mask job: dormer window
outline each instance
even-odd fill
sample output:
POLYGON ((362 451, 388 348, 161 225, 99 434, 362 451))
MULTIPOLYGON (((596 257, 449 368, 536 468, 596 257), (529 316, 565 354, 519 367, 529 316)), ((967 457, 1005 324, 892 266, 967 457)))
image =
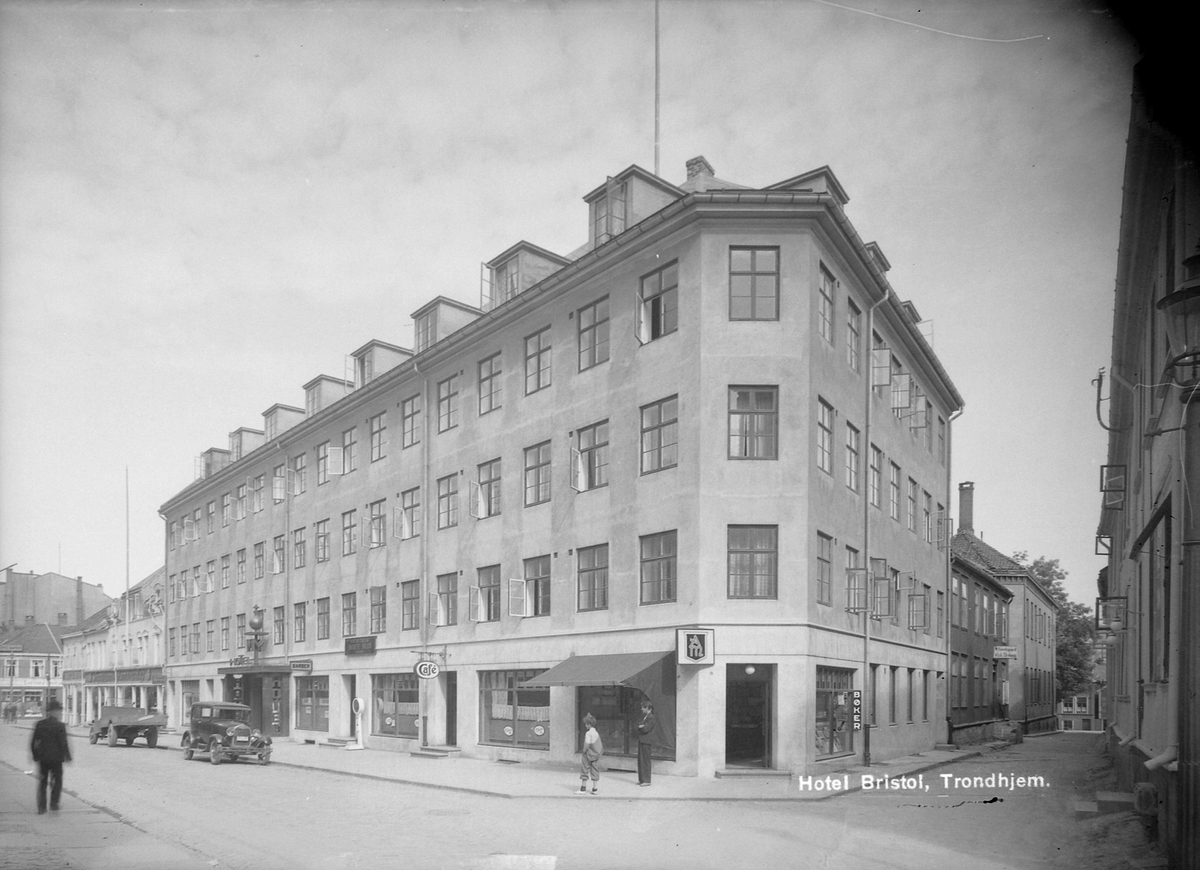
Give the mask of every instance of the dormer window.
POLYGON ((592 203, 595 245, 599 245, 625 230, 627 221, 627 182, 619 181, 609 177, 604 194, 592 203))
POLYGON ((305 412, 307 417, 313 417, 320 409, 320 396, 317 387, 310 387, 306 392, 306 397, 305 412))
POLYGON ((520 293, 521 283, 520 265, 517 256, 495 267, 493 274, 493 304, 500 304, 520 293))
POLYGON ((374 379, 374 360, 372 354, 368 353, 363 355, 356 360, 356 381, 359 386, 364 386, 374 379))
POLYGON ((265 436, 268 441, 273 440, 278 433, 277 417, 273 413, 266 416, 264 423, 265 425, 265 436))
POLYGON ((437 332, 437 324, 436 320, 437 312, 436 308, 416 318, 415 327, 415 350, 419 353, 431 346, 435 340, 437 332))

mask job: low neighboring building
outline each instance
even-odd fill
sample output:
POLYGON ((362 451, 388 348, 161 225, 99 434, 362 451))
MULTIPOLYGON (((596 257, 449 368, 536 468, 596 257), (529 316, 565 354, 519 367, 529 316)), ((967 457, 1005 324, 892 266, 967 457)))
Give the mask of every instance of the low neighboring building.
POLYGON ((163 619, 164 569, 158 568, 107 607, 95 614, 76 629, 63 633, 64 665, 63 681, 66 698, 64 705, 66 721, 70 724, 85 724, 96 718, 102 706, 123 706, 155 711, 163 710, 163 619))
POLYGON ((1019 563, 995 549, 975 534, 973 518, 973 483, 960 484, 960 524, 952 542, 952 558, 956 570, 951 589, 951 709, 952 729, 956 720, 998 721, 1002 717, 1015 723, 1024 734, 1057 730, 1055 711, 1055 624, 1058 606, 1048 591, 1019 563), (1003 599, 1003 618, 988 616, 1003 599), (979 627, 979 617, 971 617, 972 612, 985 614, 983 631, 979 627), (989 657, 988 648, 985 638, 992 643, 989 657))
POLYGON ((32 625, 75 626, 82 624, 87 616, 109 605, 112 601, 99 585, 85 582, 81 577, 70 578, 53 572, 43 574, 15 572, 9 568, 4 571, 0 584, 0 642, 10 634, 32 625))
POLYGON ((49 699, 62 700, 62 653, 61 636, 66 628, 43 623, 33 625, 16 632, 0 643, 0 655, 4 656, 3 683, 0 689, 0 703, 5 707, 16 707, 18 716, 40 714, 49 699))
POLYGON ((1104 704, 1103 691, 1105 683, 1107 666, 1107 645, 1100 641, 1093 646, 1092 680, 1084 690, 1062 699, 1059 704, 1057 714, 1063 730, 1104 732, 1107 728, 1107 718, 1104 704))

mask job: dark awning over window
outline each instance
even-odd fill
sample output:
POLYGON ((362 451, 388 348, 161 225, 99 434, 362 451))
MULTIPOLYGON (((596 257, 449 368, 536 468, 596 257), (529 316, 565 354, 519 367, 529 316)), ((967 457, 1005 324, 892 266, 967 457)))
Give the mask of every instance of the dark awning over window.
POLYGON ((583 656, 573 656, 532 679, 521 684, 521 688, 537 688, 555 686, 625 686, 642 689, 642 684, 652 681, 646 671, 656 671, 665 659, 674 655, 673 651, 652 652, 583 656))

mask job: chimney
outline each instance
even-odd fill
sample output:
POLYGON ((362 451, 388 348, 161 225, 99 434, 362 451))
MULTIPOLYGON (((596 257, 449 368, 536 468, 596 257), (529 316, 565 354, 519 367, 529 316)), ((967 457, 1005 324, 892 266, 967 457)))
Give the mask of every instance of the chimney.
POLYGON ((959 484, 959 531, 971 534, 975 533, 973 525, 973 505, 974 483, 968 481, 959 484))
POLYGON ((703 192, 708 188, 705 179, 714 178, 714 169, 702 155, 686 160, 687 180, 694 183, 694 191, 703 192))

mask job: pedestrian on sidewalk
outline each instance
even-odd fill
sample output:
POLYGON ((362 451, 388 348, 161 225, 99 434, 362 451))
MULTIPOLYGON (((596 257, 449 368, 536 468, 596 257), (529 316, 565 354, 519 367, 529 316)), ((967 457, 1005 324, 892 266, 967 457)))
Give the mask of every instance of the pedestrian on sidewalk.
POLYGON ((581 784, 577 794, 586 794, 588 779, 592 781, 591 794, 597 794, 599 775, 598 763, 604 752, 603 744, 596 728, 597 721, 592 714, 588 712, 583 719, 585 731, 583 750, 581 756, 581 784))
POLYGON ((31 750, 34 761, 39 764, 39 777, 36 794, 38 813, 45 814, 47 807, 47 786, 50 788, 49 809, 55 811, 59 810, 63 777, 63 763, 71 761, 71 755, 68 743, 66 727, 58 718, 62 708, 61 702, 51 698, 46 707, 47 716, 36 723, 31 740, 31 750))
POLYGON ((638 785, 647 788, 651 783, 651 764, 652 746, 657 722, 653 712, 653 703, 647 698, 642 701, 641 709, 642 713, 642 721, 637 725, 638 739, 638 785))

